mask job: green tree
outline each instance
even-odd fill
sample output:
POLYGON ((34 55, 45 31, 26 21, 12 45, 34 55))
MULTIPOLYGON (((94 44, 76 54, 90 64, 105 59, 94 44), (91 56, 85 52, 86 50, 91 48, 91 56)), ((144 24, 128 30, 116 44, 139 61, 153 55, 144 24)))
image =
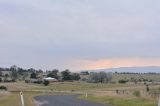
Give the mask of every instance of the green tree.
POLYGON ((80 74, 76 73, 73 73, 72 76, 72 80, 80 80, 80 74))
POLYGON ((50 77, 58 79, 59 78, 58 73, 59 71, 56 69, 52 70, 47 76, 48 77, 50 77))
POLYGON ((7 73, 6 75, 5 73, 4 78, 5 81, 8 80, 9 75, 7 73))
POLYGON ((0 76, 2 76, 3 75, 1 71, 0 72, 0 76))
POLYGON ((35 71, 34 73, 33 71, 30 76, 30 78, 35 79, 37 78, 36 75, 35 71))
POLYGON ((51 77, 54 78, 54 77, 53 73, 49 73, 48 75, 47 73, 47 77, 51 77))
POLYGON ((49 85, 50 82, 48 80, 44 80, 43 84, 46 86, 49 85))
POLYGON ((17 70, 17 66, 13 65, 13 67, 12 65, 10 69, 11 73, 11 75, 10 73, 12 80, 17 80, 18 76, 17 70))
POLYGON ((62 76, 62 80, 72 80, 72 77, 70 72, 67 68, 66 70, 61 72, 62 76))

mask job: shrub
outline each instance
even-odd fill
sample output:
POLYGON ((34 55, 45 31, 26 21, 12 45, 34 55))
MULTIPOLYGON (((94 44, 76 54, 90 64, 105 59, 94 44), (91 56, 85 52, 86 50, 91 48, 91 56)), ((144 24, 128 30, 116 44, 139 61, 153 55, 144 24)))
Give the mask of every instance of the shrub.
POLYGON ((38 84, 42 84, 44 82, 42 81, 35 81, 34 83, 38 84))
POLYGON ((7 87, 3 86, 0 86, 0 90, 7 90, 7 87))
POLYGON ((44 80, 43 84, 46 86, 49 85, 49 81, 48 80, 44 80))
POLYGON ((140 91, 134 91, 133 94, 134 96, 139 97, 140 97, 140 91))
POLYGON ((151 89, 149 89, 149 85, 146 85, 146 90, 147 92, 151 89))
POLYGON ((124 84, 128 82, 128 80, 119 80, 119 84, 120 83, 124 84))

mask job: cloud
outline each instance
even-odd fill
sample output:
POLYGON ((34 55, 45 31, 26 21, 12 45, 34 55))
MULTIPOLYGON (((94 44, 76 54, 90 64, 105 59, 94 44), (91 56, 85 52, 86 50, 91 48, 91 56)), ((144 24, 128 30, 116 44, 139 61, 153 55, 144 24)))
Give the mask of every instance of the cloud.
POLYGON ((1 51, 0 59, 1 57, 0 64, 18 64, 25 67, 39 67, 44 66, 46 70, 46 68, 58 67, 59 68, 71 68, 72 61, 87 60, 94 61, 106 59, 123 58, 132 58, 136 57, 145 58, 160 58, 160 46, 159 48, 160 35, 159 37, 160 32, 158 28, 160 27, 160 16, 159 11, 160 9, 158 0, 152 1, 148 0, 144 0, 140 1, 136 0, 109 1, 103 0, 99 1, 95 0, 80 0, 76 1, 72 0, 61 0, 63 1, 55 0, 26 0, 0 0, 0 53, 1 51))
POLYGON ((100 69, 110 68, 125 67, 141 66, 160 66, 160 60, 158 59, 146 58, 148 59, 144 58, 122 58, 124 59, 118 58, 120 59, 110 59, 94 60, 96 61, 90 60, 79 60, 75 62, 71 63, 76 67, 73 68, 78 69, 80 69, 78 68, 85 70, 100 69))

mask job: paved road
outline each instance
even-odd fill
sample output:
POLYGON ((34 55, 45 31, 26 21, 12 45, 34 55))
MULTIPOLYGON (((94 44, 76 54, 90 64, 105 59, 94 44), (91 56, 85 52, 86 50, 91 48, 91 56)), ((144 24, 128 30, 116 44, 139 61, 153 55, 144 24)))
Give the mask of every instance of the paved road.
POLYGON ((77 96, 75 95, 59 95, 57 96, 39 96, 35 97, 36 102, 37 106, 107 106, 109 105, 105 105, 91 102, 83 100, 77 99, 77 96))

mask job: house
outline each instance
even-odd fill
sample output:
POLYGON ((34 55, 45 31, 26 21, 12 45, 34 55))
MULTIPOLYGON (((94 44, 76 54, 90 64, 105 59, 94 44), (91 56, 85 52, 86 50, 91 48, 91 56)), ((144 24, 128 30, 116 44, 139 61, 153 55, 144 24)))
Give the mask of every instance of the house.
POLYGON ((55 78, 49 77, 45 78, 43 78, 43 81, 46 80, 50 82, 57 82, 59 81, 55 78))

